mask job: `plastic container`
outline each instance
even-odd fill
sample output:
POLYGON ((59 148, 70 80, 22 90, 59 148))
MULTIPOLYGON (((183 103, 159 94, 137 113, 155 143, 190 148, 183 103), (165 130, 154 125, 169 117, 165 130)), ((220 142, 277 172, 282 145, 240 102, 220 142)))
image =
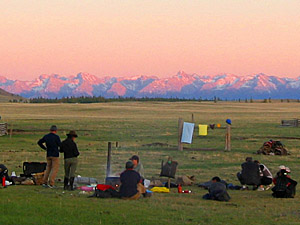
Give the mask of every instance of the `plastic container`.
POLYGON ((178 193, 182 193, 182 188, 180 184, 178 186, 178 193))

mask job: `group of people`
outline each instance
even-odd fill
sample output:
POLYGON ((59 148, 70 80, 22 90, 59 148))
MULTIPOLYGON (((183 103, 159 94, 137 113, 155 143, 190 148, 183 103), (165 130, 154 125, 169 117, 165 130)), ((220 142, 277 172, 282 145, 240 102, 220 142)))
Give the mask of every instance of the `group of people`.
MULTIPOLYGON (((71 131, 67 134, 67 138, 61 142, 60 138, 57 134, 57 126, 53 125, 50 128, 50 132, 44 136, 38 141, 38 145, 47 152, 46 157, 47 161, 47 165, 42 184, 45 187, 54 188, 55 180, 59 167, 59 153, 64 153, 64 168, 65 172, 64 181, 64 190, 74 190, 74 186, 75 172, 77 167, 79 152, 75 140, 78 136, 75 131, 71 131)), ((275 186, 272 189, 274 197, 287 198, 294 197, 296 188, 297 182, 291 179, 289 175, 290 171, 289 167, 281 166, 275 177, 272 174, 268 168, 257 160, 253 160, 252 157, 247 157, 244 163, 241 164, 242 170, 237 173, 237 177, 242 185, 242 189, 248 189, 247 185, 253 186, 253 190, 261 190, 261 191, 269 189, 273 182, 275 186)), ((120 180, 121 184, 119 192, 121 198, 126 199, 138 199, 141 195, 146 194, 146 190, 143 185, 144 177, 144 169, 137 155, 133 155, 126 163, 125 167, 125 171, 120 174, 120 180)), ((228 201, 230 197, 227 192, 226 184, 218 177, 213 177, 209 189, 209 193, 203 196, 204 199, 209 199, 223 201, 228 201)), ((0 177, 6 177, 8 180, 8 169, 2 164, 0 164, 0 177)))
POLYGON ((252 157, 247 157, 245 162, 241 165, 242 171, 237 173, 237 177, 243 186, 242 189, 247 189, 247 185, 252 185, 254 190, 258 189, 258 190, 262 191, 266 189, 267 191, 272 185, 274 182, 274 186, 272 189, 273 193, 272 196, 280 198, 282 197, 287 198, 291 198, 295 196, 297 182, 292 179, 289 174, 291 172, 289 168, 283 165, 279 167, 279 170, 274 178, 272 174, 268 168, 257 160, 253 161, 252 157))
POLYGON ((53 124, 50 128, 50 133, 45 135, 38 141, 38 145, 48 153, 46 153, 47 165, 46 170, 43 179, 43 187, 47 187, 52 188, 54 187, 55 181, 56 176, 59 169, 59 154, 60 152, 64 154, 64 167, 65 171, 64 184, 64 190, 74 190, 74 185, 73 187, 75 177, 75 173, 78 163, 77 158, 80 154, 77 147, 76 143, 74 141, 78 136, 75 131, 71 131, 67 134, 67 138, 62 142, 61 142, 60 138, 57 134, 57 126, 53 124))
MULTIPOLYGON (((74 183, 76 168, 77 168, 79 152, 76 144, 74 141, 78 136, 75 131, 71 131, 67 134, 67 138, 61 142, 60 138, 57 134, 57 126, 53 125, 50 128, 50 132, 44 136, 38 141, 38 145, 43 149, 47 151, 46 157, 47 161, 47 165, 45 173, 43 179, 43 186, 46 187, 53 188, 55 183, 55 179, 59 168, 59 152, 64 153, 64 167, 65 171, 64 184, 64 190, 74 190, 74 183)), ((143 165, 139 162, 139 158, 137 155, 133 155, 125 165, 126 170, 120 174, 120 179, 121 183, 120 192, 120 196, 125 199, 138 199, 141 195, 145 193, 146 191, 143 185, 144 174, 144 170, 143 165)))
MULTIPOLYGON (((253 160, 252 157, 247 157, 244 163, 241 164, 242 170, 237 173, 237 177, 242 185, 242 190, 248 189, 248 185, 253 187, 253 190, 257 190, 262 191, 270 189, 273 183, 274 185, 272 189, 272 196, 278 198, 293 198, 295 195, 297 182, 292 179, 289 174, 290 170, 288 167, 281 165, 278 172, 274 178, 272 174, 268 168, 257 160, 253 160)), ((227 184, 218 177, 213 177, 208 188, 209 191, 210 192, 203 196, 203 199, 211 200, 224 201, 229 201, 230 197, 227 191, 227 184)))

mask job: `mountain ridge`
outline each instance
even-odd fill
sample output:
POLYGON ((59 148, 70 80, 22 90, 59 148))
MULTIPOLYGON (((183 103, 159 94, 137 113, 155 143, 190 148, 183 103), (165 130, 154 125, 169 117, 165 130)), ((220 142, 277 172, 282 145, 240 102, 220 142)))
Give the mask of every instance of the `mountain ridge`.
POLYGON ((81 72, 74 76, 65 76, 57 74, 43 74, 31 81, 10 80, 3 76, 0 76, 0 88, 8 92, 28 98, 35 98, 39 97, 52 98, 87 96, 91 96, 116 97, 120 96, 125 97, 159 97, 168 98, 172 97, 185 98, 212 98, 215 96, 228 99, 247 98, 261 99, 262 98, 300 98, 300 77, 294 78, 270 76, 262 73, 244 76, 240 76, 233 74, 227 74, 225 73, 212 76, 194 74, 188 74, 183 71, 179 71, 178 73, 170 77, 160 78, 156 76, 147 76, 143 75, 139 76, 119 77, 108 76, 102 77, 98 77, 92 74, 81 72))

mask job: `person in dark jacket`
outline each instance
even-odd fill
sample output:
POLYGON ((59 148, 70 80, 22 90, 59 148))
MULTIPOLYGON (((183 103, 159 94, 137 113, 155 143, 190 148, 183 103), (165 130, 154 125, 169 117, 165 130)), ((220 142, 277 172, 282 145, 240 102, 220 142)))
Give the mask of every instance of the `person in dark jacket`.
POLYGON ((64 190, 74 190, 73 183, 74 185, 75 173, 78 162, 77 158, 80 154, 77 147, 76 143, 74 141, 78 136, 75 131, 70 131, 68 135, 67 133, 67 138, 63 141, 61 145, 60 152, 64 153, 64 167, 65 171, 64 186, 64 190))
POLYGON ((283 169, 279 171, 276 178, 276 182, 275 185, 272 189, 273 193, 272 194, 273 197, 278 198, 294 198, 294 197, 296 193, 296 187, 297 183, 295 180, 291 179, 288 173, 285 169, 283 169))
POLYGON ((230 197, 228 193, 227 192, 225 184, 220 181, 222 180, 218 177, 213 177, 212 179, 212 183, 209 188, 209 193, 203 196, 203 199, 210 200, 225 201, 229 201, 230 199, 230 197))
POLYGON ((244 185, 253 185, 253 190, 255 190, 259 187, 257 186, 260 185, 261 181, 259 166, 257 163, 253 162, 252 157, 247 157, 245 162, 241 165, 242 169, 242 171, 237 173, 237 176, 239 180, 243 186, 243 190, 244 189, 247 187, 244 185))
POLYGON ((50 133, 46 135, 41 139, 38 141, 38 145, 43 149, 47 151, 46 160, 47 158, 47 166, 45 174, 43 180, 43 186, 46 187, 50 187, 50 188, 54 187, 55 181, 56 176, 59 169, 59 148, 61 144, 61 142, 60 137, 56 134, 57 132, 57 127, 53 124, 50 129, 50 133), (49 185, 48 184, 48 180, 50 174, 49 185), (45 142, 46 146, 44 144, 45 142))
POLYGON ((122 199, 124 199, 135 200, 140 198, 141 194, 145 192, 144 187, 141 183, 142 181, 140 174, 134 170, 134 165, 131 160, 126 163, 126 169, 125 171, 121 173, 120 178, 121 183, 120 190, 120 195, 122 199))

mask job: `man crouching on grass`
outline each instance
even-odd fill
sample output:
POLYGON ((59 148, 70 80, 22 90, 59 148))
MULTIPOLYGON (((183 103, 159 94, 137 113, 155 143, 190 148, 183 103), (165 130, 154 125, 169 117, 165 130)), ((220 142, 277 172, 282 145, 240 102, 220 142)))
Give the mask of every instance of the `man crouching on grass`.
POLYGON ((146 192, 145 187, 140 183, 142 182, 140 174, 134 170, 133 171, 134 165, 131 160, 126 163, 126 169, 125 171, 121 173, 120 178, 121 183, 120 190, 120 194, 122 199, 131 200, 135 200, 140 198, 142 193, 143 194, 146 192))

